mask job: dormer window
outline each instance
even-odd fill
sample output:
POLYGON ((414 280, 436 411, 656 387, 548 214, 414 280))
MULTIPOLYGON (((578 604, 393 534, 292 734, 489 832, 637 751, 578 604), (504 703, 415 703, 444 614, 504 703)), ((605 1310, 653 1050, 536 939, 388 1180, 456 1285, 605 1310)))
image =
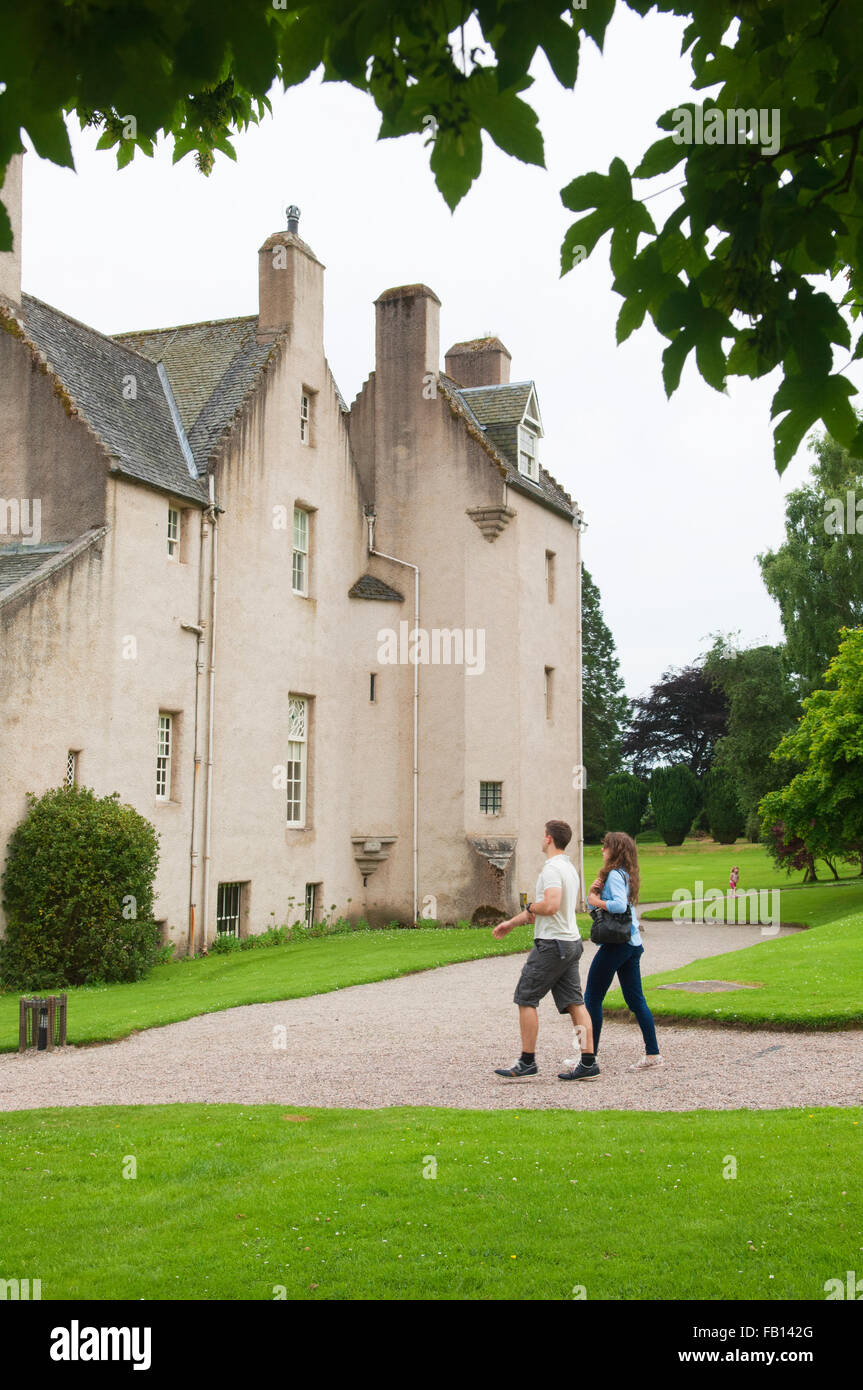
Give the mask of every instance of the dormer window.
POLYGON ((518 448, 519 472, 536 482, 539 482, 538 448, 538 432, 532 425, 524 423, 519 426, 518 448))

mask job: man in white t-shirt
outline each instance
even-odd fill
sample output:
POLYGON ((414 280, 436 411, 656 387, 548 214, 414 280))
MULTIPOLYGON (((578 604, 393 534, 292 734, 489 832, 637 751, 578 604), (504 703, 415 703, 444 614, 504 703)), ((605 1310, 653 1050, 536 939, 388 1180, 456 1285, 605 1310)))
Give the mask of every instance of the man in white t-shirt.
POLYGON ((558 1011, 570 1016, 583 1053, 572 1079, 593 1080, 601 1074, 594 1058, 591 1018, 585 1006, 578 963, 584 949, 576 919, 579 877, 565 851, 572 837, 571 827, 563 821, 553 820, 546 823, 542 845, 547 860, 537 880, 535 898, 524 911, 493 928, 493 936, 502 940, 515 926, 528 922, 535 922, 534 946, 525 963, 514 995, 514 1002, 518 1005, 522 1046, 521 1056, 511 1067, 496 1069, 496 1074, 508 1079, 520 1079, 538 1075, 535 1054, 538 1026, 537 1005, 550 989, 558 1011))

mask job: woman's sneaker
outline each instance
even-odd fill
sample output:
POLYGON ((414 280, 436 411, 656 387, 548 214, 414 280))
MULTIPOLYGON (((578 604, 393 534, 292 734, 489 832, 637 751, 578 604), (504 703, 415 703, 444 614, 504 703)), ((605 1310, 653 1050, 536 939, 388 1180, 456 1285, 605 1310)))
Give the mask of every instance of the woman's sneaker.
POLYGON ((655 1055, 646 1055, 640 1058, 637 1062, 630 1065, 628 1071, 641 1071, 650 1069, 656 1067, 661 1067, 665 1065, 663 1058, 659 1053, 655 1055))
POLYGON ((509 1068, 496 1069, 495 1074, 508 1079, 523 1079, 536 1076, 539 1072, 536 1063, 526 1064, 519 1059, 509 1068))

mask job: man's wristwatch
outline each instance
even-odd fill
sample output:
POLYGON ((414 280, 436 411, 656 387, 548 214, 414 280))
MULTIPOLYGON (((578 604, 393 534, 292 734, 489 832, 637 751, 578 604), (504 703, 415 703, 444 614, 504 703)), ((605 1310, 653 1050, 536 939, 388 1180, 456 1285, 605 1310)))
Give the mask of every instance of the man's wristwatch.
POLYGON ((526 904, 525 910, 529 915, 533 915, 532 910, 532 906, 530 902, 526 904))

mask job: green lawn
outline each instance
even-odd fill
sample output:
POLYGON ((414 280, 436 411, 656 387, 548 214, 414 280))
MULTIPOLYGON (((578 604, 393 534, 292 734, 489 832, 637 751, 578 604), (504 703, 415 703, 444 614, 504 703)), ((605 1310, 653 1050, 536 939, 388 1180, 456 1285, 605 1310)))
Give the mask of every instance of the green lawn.
MULTIPOLYGON (((490 928, 469 928, 365 931, 292 943, 288 945, 182 961, 156 967, 145 979, 135 983, 80 987, 68 991, 68 1041, 74 1044, 119 1039, 131 1032, 237 1006, 325 993, 348 986, 382 980, 451 963, 528 950, 533 932, 526 926, 515 929, 502 943, 493 939, 490 928)), ((18 1048, 18 991, 0 995, 0 1052, 18 1048)), ((588 935, 590 920, 585 915, 583 933, 588 935)))
MULTIPOLYGON (((836 882, 779 888, 778 911, 780 923, 813 927, 863 909, 863 878, 857 876, 836 882)), ((715 904, 717 922, 758 922, 761 903, 752 898, 729 899, 726 893, 722 903, 715 904)), ((688 923, 694 918, 700 921, 705 911, 712 912, 714 908, 711 902, 700 900, 693 902, 682 902, 675 908, 655 909, 643 914, 643 920, 648 923, 652 920, 680 920, 688 923), (678 912, 679 918, 672 917, 672 912, 678 912)), ((767 911, 772 913, 773 895, 774 890, 770 888, 764 901, 767 911)))
MULTIPOLYGON (((119 1039, 134 1031, 236 1006, 307 996, 463 961, 528 950, 532 935, 530 927, 517 928, 503 943, 494 941, 490 929, 462 926, 446 929, 378 930, 297 942, 284 946, 157 966, 145 980, 132 984, 96 985, 69 990, 69 1043, 78 1044, 119 1039)), ((643 902, 669 897, 675 887, 703 885, 725 887, 730 862, 740 863, 742 886, 788 886, 786 876, 775 874, 764 849, 744 842, 729 848, 692 840, 678 850, 651 844, 641 850, 643 902)), ((17 1049, 19 991, 0 994, 0 1052, 17 1049)), ((598 847, 589 847, 585 854, 588 883, 597 871, 601 857, 598 847)), ((589 936, 590 918, 578 918, 583 936, 589 936)), ((818 885, 800 894, 832 891, 818 885)))
POLYGON ((276 1106, 177 1106, 46 1110, 5 1114, 0 1132, 0 1198, 4 1215, 3 1275, 42 1280, 42 1299, 273 1299, 280 1285, 289 1299, 570 1299, 581 1285, 588 1299, 823 1299, 825 1282, 861 1265, 863 1200, 859 1181, 863 1109, 664 1113, 486 1112, 405 1108, 378 1111, 292 1110, 276 1106))
MULTIPOLYGON (((663 844, 639 844, 639 863, 641 875, 640 899, 644 902, 670 900, 674 891, 685 888, 694 893, 696 882, 701 880, 706 888, 727 889, 731 867, 736 864, 740 870, 740 889, 755 888, 787 887, 802 882, 803 872, 795 873, 789 879, 784 870, 776 868, 764 846, 741 840, 732 846, 722 846, 710 841, 689 839, 680 847, 668 847, 663 844)), ((584 853, 586 882, 589 886, 602 864, 601 848, 597 846, 586 846, 584 853)))
MULTIPOLYGON (((839 915, 848 900, 844 890, 835 890, 834 902, 807 909, 804 915, 817 929, 782 938, 767 939, 744 949, 705 959, 673 971, 657 973, 644 983, 645 995, 656 1019, 705 1020, 724 1024, 801 1029, 863 1027, 863 911, 839 915), (759 984, 760 988, 723 993, 696 994, 658 989, 657 985, 707 979, 759 984)), ((608 994, 605 1007, 612 1012, 626 1011, 619 989, 608 994)), ((647 926, 642 970, 649 973, 649 930, 647 926)), ((815 901, 831 890, 805 890, 815 901)), ((689 929, 686 924, 679 925, 681 933, 689 929)))

